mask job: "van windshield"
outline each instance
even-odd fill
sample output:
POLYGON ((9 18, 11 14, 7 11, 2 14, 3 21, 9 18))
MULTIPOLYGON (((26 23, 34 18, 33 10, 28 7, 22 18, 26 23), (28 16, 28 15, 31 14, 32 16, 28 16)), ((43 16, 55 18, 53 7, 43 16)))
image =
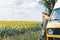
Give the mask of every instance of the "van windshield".
POLYGON ((60 19, 60 8, 54 10, 52 15, 51 20, 58 19, 60 19))

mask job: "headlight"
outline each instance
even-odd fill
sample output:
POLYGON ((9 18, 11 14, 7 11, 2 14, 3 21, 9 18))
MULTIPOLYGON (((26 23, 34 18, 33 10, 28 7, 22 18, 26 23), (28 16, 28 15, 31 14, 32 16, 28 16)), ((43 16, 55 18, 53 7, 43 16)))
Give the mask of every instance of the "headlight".
POLYGON ((53 34, 53 30, 52 29, 48 29, 48 34, 53 34))

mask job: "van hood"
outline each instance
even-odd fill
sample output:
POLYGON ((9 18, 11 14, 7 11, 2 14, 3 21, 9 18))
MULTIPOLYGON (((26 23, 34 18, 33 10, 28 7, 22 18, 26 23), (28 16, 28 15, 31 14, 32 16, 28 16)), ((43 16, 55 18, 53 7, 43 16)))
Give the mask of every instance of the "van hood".
POLYGON ((60 28, 60 21, 50 21, 49 23, 48 21, 47 28, 60 28))

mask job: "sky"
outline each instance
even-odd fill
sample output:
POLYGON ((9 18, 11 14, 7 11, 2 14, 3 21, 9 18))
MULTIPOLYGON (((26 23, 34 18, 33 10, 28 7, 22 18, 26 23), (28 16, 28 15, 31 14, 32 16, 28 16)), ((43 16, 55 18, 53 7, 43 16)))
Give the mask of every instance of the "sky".
POLYGON ((0 0, 0 20, 41 20, 42 19, 41 16, 42 15, 41 12, 44 11, 45 11, 44 6, 38 3, 39 0, 0 0))

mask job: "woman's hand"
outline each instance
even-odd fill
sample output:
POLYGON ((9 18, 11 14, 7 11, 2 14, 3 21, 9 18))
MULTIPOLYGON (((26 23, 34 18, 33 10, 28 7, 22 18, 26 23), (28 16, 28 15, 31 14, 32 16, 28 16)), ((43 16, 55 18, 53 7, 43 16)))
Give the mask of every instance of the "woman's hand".
POLYGON ((44 36, 45 32, 45 30, 42 30, 42 36, 44 36))

